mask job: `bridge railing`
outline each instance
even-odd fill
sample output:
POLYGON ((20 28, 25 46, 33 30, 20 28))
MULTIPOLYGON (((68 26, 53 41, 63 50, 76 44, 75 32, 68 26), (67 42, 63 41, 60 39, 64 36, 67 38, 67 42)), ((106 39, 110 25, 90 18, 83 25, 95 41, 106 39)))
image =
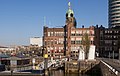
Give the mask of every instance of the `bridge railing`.
POLYGON ((111 70, 116 76, 120 76, 120 68, 117 67, 120 67, 120 65, 119 61, 111 59, 102 59, 101 62, 106 66, 110 69, 108 70, 111 70))
MULTIPOLYGON (((48 63, 48 67, 47 65, 48 68, 52 66, 53 65, 58 65, 58 62, 61 66, 61 63, 66 63, 64 62, 68 60, 65 58, 61 58, 63 59, 56 59, 51 61, 49 58, 48 63)), ((44 69, 44 61, 40 63, 39 64, 38 66, 42 69, 44 69)))

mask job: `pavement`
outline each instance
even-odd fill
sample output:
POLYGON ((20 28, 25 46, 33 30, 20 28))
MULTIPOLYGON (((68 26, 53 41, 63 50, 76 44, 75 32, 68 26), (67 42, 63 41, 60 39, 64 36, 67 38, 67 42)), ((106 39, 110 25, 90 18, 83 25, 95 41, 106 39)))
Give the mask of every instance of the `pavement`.
POLYGON ((106 63, 115 69, 120 72, 120 60, 114 59, 102 59, 102 61, 106 62, 106 63))

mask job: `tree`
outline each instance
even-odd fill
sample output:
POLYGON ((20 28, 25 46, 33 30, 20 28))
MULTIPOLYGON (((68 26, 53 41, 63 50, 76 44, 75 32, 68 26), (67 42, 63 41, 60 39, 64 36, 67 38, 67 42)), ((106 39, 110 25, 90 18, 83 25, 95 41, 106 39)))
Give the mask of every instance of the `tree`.
POLYGON ((88 59, 88 55, 90 46, 90 42, 89 35, 86 33, 85 33, 82 38, 82 44, 85 54, 85 59, 88 59))

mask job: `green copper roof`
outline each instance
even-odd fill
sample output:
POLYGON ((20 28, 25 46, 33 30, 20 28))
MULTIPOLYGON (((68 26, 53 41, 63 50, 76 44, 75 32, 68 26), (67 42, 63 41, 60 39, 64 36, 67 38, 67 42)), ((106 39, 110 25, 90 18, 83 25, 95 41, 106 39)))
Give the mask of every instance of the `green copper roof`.
POLYGON ((74 14, 73 10, 72 9, 68 9, 67 14, 72 14, 70 13, 74 14))
POLYGON ((71 6, 70 1, 68 4, 69 8, 66 14, 67 14, 69 15, 66 17, 71 17, 71 14, 75 15, 74 14, 74 13, 72 9, 71 10, 71 6))

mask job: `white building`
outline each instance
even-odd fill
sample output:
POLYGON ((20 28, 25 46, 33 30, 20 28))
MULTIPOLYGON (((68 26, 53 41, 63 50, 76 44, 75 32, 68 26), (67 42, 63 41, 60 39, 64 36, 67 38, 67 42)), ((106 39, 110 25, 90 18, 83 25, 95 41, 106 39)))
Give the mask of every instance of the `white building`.
MULTIPOLYGON (((95 60, 95 46, 93 45, 91 45, 89 49, 88 58, 88 60, 95 60)), ((81 47, 79 51, 79 55, 78 60, 85 60, 85 55, 84 48, 81 47)))
POLYGON ((38 45, 39 47, 42 46, 43 40, 42 42, 42 38, 38 37, 32 37, 34 38, 30 38, 30 44, 33 45, 38 45))

